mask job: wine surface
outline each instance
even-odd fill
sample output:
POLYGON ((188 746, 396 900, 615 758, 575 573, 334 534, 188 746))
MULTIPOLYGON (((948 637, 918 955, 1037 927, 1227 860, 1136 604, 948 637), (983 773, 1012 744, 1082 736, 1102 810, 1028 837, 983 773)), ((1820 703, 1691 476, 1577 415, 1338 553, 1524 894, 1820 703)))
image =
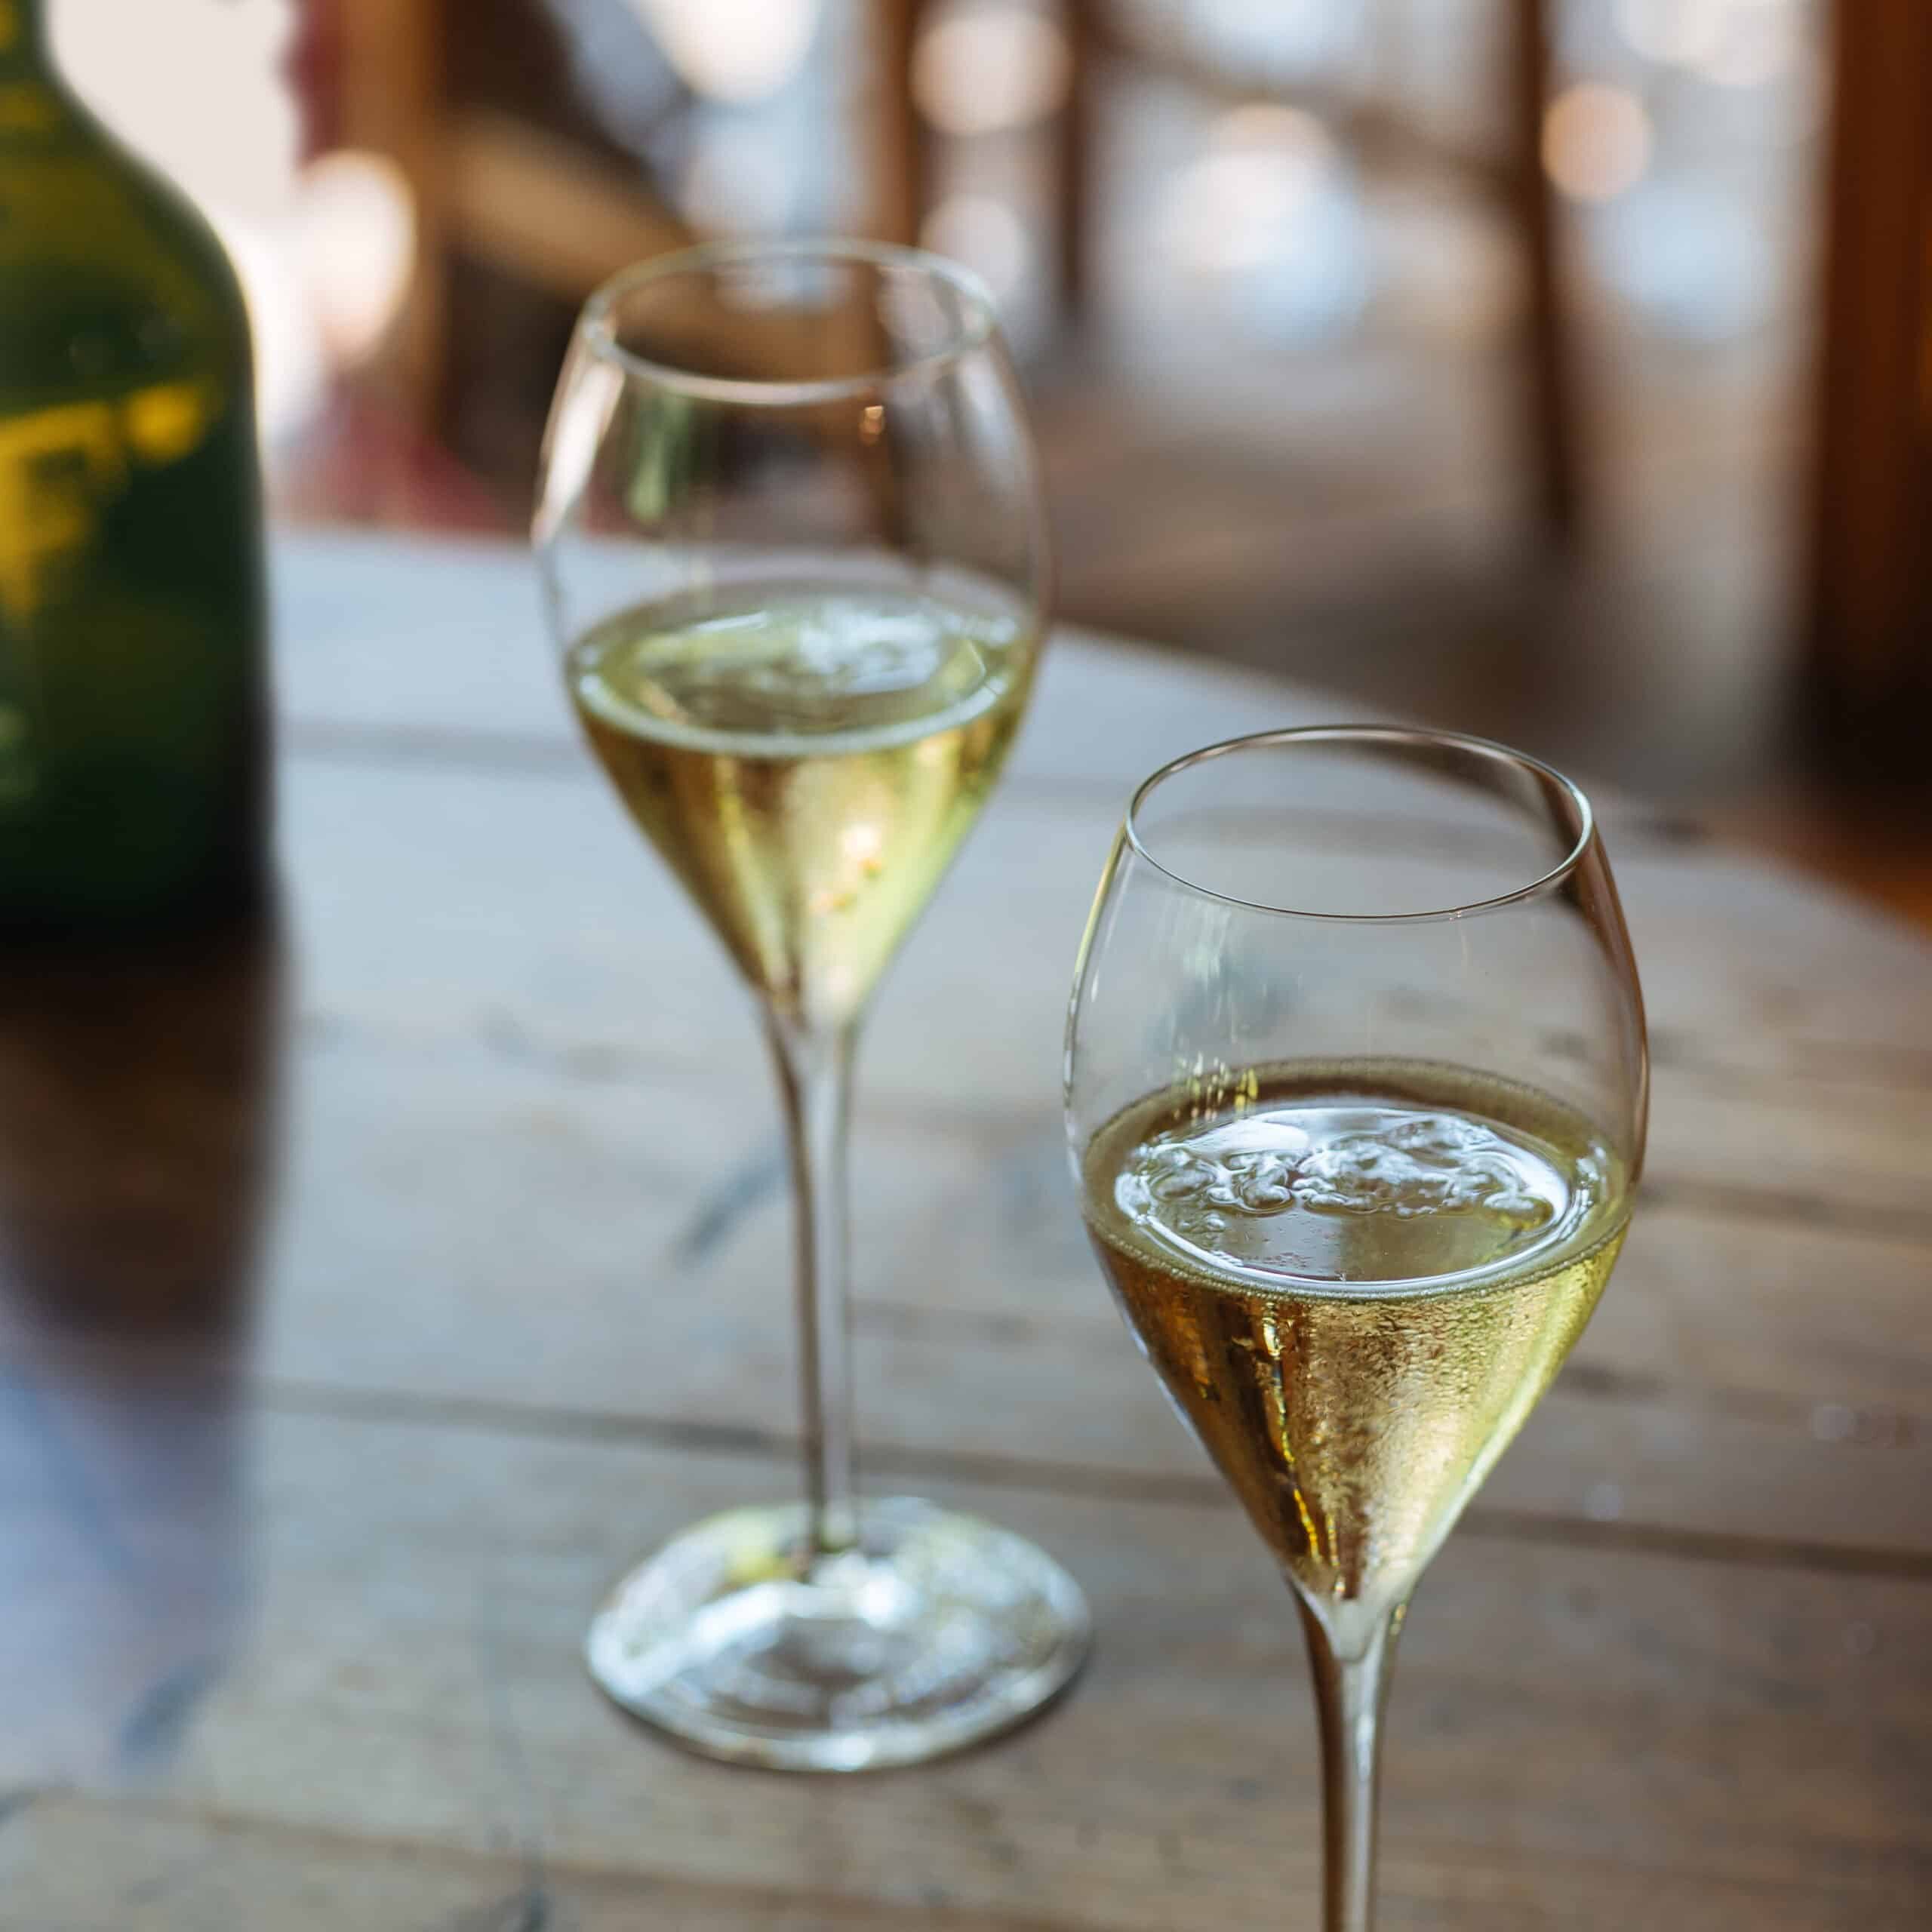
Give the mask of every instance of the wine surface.
POLYGON ((1628 1209, 1622 1164, 1583 1117, 1537 1091, 1444 1064, 1354 1060, 1260 1066, 1229 1083, 1232 1103, 1204 1101, 1198 1080, 1149 1097, 1120 1113, 1092 1137, 1082 1167, 1088 1228, 1110 1282, 1149 1360, 1277 1557, 1312 1603, 1357 1602, 1379 1615, 1398 1605, 1553 1377, 1592 1311, 1621 1245, 1628 1209))
POLYGON ((931 891, 997 777, 1017 728, 1031 672, 1032 635, 1012 623, 899 589, 808 588, 772 583, 622 613, 584 636, 568 654, 568 687, 595 750, 638 824, 690 891, 746 976, 781 1009, 823 1025, 856 1015, 931 891))

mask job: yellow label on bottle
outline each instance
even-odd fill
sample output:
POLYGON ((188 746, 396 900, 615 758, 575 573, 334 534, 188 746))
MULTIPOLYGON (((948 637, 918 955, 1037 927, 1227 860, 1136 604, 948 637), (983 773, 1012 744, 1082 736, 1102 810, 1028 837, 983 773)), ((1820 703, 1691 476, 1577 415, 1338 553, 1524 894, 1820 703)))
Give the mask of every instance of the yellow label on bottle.
POLYGON ((129 445, 139 459, 155 466, 180 460, 199 445, 209 424, 211 398, 206 386, 192 381, 155 386, 131 395, 123 406, 123 420, 129 445))
POLYGON ((211 384, 192 381, 150 386, 122 398, 67 403, 0 420, 0 614, 18 623, 30 619, 50 595, 60 567, 82 553, 92 540, 101 512, 124 488, 132 462, 156 467, 180 460, 200 445, 217 411, 217 398, 211 384))

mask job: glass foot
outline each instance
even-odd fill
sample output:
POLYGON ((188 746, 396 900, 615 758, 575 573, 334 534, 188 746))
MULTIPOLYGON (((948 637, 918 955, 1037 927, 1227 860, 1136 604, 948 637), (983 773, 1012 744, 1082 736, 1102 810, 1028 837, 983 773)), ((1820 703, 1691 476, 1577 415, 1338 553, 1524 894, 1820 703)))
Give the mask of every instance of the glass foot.
POLYGON ((1084 1660, 1091 1619, 1079 1588, 1057 1564, 1026 1541, 976 1519, 904 1497, 862 1504, 860 1546, 808 1563, 801 1554, 808 1516, 802 1505, 746 1508, 715 1516, 684 1532, 621 1581, 591 1625, 586 1650, 591 1675, 617 1703, 708 1755, 771 1768, 851 1771, 914 1764, 958 1749, 1014 1725, 1063 1689, 1084 1660))

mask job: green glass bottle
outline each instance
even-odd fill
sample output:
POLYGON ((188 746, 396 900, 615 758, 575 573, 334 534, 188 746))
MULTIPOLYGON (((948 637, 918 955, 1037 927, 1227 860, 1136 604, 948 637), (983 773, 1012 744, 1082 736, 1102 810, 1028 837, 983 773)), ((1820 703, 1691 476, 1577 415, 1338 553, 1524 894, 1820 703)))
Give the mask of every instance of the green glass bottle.
POLYGON ((127 153, 66 88, 50 64, 40 0, 0 0, 0 928, 60 931, 179 920, 253 901, 264 881, 264 630, 261 511, 248 325, 235 276, 211 229, 177 192, 127 153))

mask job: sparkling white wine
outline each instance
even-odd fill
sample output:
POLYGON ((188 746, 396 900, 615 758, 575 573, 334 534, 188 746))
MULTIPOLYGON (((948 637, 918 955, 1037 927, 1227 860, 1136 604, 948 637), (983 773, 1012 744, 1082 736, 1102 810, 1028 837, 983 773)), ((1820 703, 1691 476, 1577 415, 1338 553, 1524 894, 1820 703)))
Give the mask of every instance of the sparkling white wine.
POLYGON ((568 686, 594 748, 636 820, 703 908, 746 976, 781 1010, 825 1025, 854 1016, 928 897, 997 777, 1017 725, 1030 674, 1033 637, 1015 623, 903 590, 772 585, 628 611, 583 636, 568 654, 568 686))
POLYGON ((1358 1603, 1379 1616, 1404 1600, 1429 1558, 1555 1374, 1594 1308, 1621 1245, 1627 1214, 1626 1174, 1614 1152, 1582 1116, 1537 1091, 1444 1064, 1364 1060, 1284 1063, 1177 1085, 1126 1109, 1094 1136, 1084 1157, 1084 1211, 1101 1260, 1149 1358, 1277 1557, 1311 1600, 1358 1603))

